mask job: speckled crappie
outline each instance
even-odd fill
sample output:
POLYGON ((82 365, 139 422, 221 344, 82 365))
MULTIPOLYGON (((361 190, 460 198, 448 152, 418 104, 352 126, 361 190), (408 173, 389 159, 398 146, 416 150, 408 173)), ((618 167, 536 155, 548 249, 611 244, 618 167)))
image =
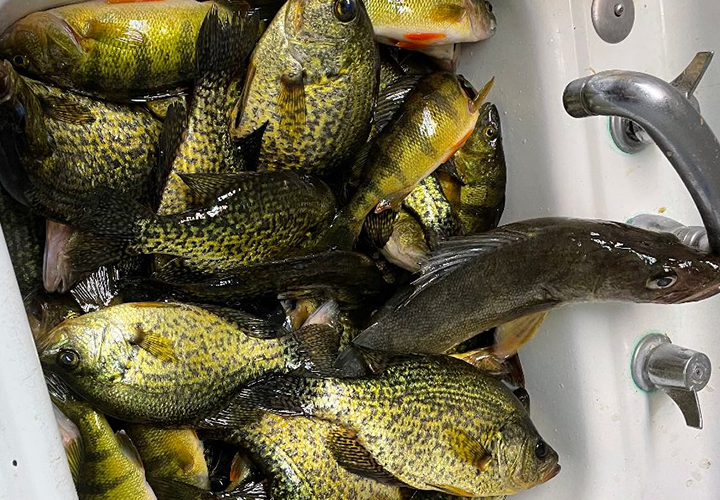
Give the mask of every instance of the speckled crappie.
POLYGON ((15 198, 28 204, 37 212, 49 218, 64 222, 73 217, 82 206, 80 199, 100 185, 118 190, 131 199, 149 202, 153 189, 152 174, 157 163, 157 145, 163 125, 141 106, 112 104, 71 93, 18 75, 6 60, 0 66, 0 146, 4 153, 0 155, 0 182, 15 198))
POLYGON ((331 191, 323 182, 290 172, 246 172, 237 174, 196 174, 183 176, 184 181, 205 202, 202 207, 167 216, 160 216, 141 206, 134 205, 108 192, 100 190, 89 200, 85 216, 75 223, 85 232, 67 244, 68 258, 73 268, 93 270, 98 265, 116 261, 124 255, 157 254, 181 258, 184 266, 190 270, 212 273, 221 272, 242 265, 274 260, 297 254, 314 245, 320 233, 326 228, 335 212, 335 201, 331 191))
POLYGON ((439 357, 413 357, 393 362, 377 375, 348 379, 315 379, 295 377, 269 377, 243 390, 234 402, 236 406, 255 405, 280 414, 299 415, 332 423, 336 427, 328 431, 327 444, 337 461, 351 472, 420 489, 435 490, 466 497, 511 494, 547 481, 559 472, 558 456, 536 431, 524 406, 501 382, 468 364, 455 358, 439 357))
POLYGON ((272 498, 287 500, 323 500, 331 498, 335 500, 400 500, 404 498, 398 486, 379 482, 374 479, 352 473, 338 463, 330 449, 333 432, 337 431, 337 426, 321 420, 302 417, 284 417, 263 411, 240 429, 228 428, 221 417, 215 417, 209 422, 202 422, 203 427, 220 428, 223 440, 237 444, 249 452, 252 458, 269 480, 269 488, 272 498))
MULTIPOLYGON (((452 158, 457 173, 462 184, 459 188, 459 199, 455 205, 457 214, 465 234, 474 234, 495 228, 499 223, 505 204, 506 166, 502 140, 500 118, 497 108, 491 103, 484 103, 480 110, 480 115, 475 130, 463 147, 458 150, 452 158)), ((448 198, 453 199, 451 194, 448 198)))
POLYGON ((324 331, 309 329, 288 334, 264 321, 244 313, 232 310, 207 309, 174 303, 128 303, 110 307, 65 321, 36 341, 44 369, 57 373, 72 388, 96 407, 108 414, 129 422, 168 424, 187 424, 222 406, 242 385, 267 372, 288 372, 298 368, 315 369, 314 354, 326 346, 330 346, 321 361, 330 364, 333 338, 324 331))
POLYGON ((165 120, 166 132, 163 137, 163 148, 167 150, 170 172, 164 187, 158 212, 164 215, 180 212, 199 204, 197 195, 183 182, 180 175, 198 173, 226 173, 239 172, 247 169, 243 157, 237 153, 229 134, 230 111, 238 99, 238 88, 244 76, 245 61, 260 35, 259 16, 250 16, 233 13, 222 14, 214 7, 208 11, 200 29, 196 49, 196 71, 195 80, 186 115, 183 111, 173 110, 165 120))
POLYGON ((425 178, 405 199, 403 203, 404 207, 413 213, 420 222, 427 240, 433 248, 440 242, 463 233, 458 216, 442 190, 442 186, 436 175, 434 174, 425 178))
POLYGON ((252 55, 241 102, 235 108, 231 125, 233 136, 237 138, 247 137, 266 124, 260 151, 259 169, 288 169, 322 174, 347 162, 367 137, 372 109, 378 86, 378 58, 371 25, 363 2, 359 0, 289 0, 279 11, 258 44, 252 55))

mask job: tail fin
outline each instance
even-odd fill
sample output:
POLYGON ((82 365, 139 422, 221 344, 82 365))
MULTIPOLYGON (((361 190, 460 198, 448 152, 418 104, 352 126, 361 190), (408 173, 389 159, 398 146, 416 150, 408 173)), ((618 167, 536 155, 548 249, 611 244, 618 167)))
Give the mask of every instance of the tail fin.
POLYGON ((210 74, 223 72, 234 73, 241 67, 255 45, 260 35, 260 28, 258 16, 226 9, 221 12, 215 4, 207 13, 201 27, 196 44, 196 74, 198 79, 206 77, 210 74))
POLYGON ((117 262, 125 254, 129 245, 138 240, 142 233, 141 222, 154 220, 156 216, 149 208, 119 195, 116 191, 105 187, 97 187, 85 202, 85 210, 70 223, 81 231, 72 236, 66 247, 66 254, 70 267, 77 271, 92 271, 101 265, 117 262))

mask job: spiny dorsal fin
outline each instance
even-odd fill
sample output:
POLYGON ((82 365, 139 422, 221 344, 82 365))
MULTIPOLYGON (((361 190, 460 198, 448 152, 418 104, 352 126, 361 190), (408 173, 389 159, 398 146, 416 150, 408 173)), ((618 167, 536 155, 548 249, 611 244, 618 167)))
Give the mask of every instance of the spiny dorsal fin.
POLYGON ((528 238, 527 234, 507 229, 497 229, 490 232, 481 234, 454 238, 440 243, 437 250, 433 252, 428 260, 421 268, 419 277, 412 282, 413 289, 406 299, 399 303, 398 309, 408 304, 413 298, 432 285, 440 282, 478 256, 494 251, 499 251, 508 246, 524 240, 528 238))
POLYGON ((164 189, 171 174, 173 165, 177 151, 183 141, 187 124, 187 109, 184 101, 178 101, 173 103, 169 106, 163 123, 163 127, 159 142, 159 149, 156 173, 154 182, 155 184, 151 194, 151 208, 156 212, 160 206, 164 189))
POLYGON ((270 339, 282 337, 290 333, 283 328, 275 325, 268 321, 243 311, 215 305, 198 304, 198 306, 206 310, 219 317, 225 321, 234 325, 245 334, 251 337, 263 339, 270 339))

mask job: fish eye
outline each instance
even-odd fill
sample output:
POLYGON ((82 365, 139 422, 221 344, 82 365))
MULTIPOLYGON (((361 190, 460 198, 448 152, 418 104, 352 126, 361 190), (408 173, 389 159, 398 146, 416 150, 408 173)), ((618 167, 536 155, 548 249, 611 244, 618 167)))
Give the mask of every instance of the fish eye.
POLYGON ((25 57, 21 55, 16 55, 12 57, 12 64, 18 67, 24 67, 27 63, 27 62, 25 57))
POLYGON ((496 127, 492 125, 490 125, 484 128, 483 132, 484 136, 489 140, 494 140, 497 136, 498 132, 496 127))
POLYGON ((78 365, 80 361, 80 356, 76 351, 69 349, 61 349, 58 354, 57 361, 60 366, 67 370, 71 370, 75 369, 78 365))
POLYGON ((542 460, 543 459, 548 455, 549 449, 548 445, 541 439, 539 439, 536 444, 535 447, 535 455, 538 459, 542 460))
POLYGON ((357 15, 358 8, 356 0, 335 0, 334 5, 334 14, 337 19, 342 22, 345 23, 352 21, 357 15))
POLYGON ((660 290, 669 288, 673 286, 677 281, 677 276, 672 270, 667 270, 664 274, 651 278, 647 281, 646 286, 648 289, 655 290, 660 290))

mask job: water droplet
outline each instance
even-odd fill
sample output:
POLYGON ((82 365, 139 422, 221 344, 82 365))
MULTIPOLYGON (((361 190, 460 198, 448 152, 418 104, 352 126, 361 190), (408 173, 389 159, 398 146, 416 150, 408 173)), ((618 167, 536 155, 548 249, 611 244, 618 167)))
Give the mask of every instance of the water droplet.
POLYGON ((711 466, 711 461, 707 459, 703 459, 699 464, 700 468, 705 469, 709 469, 711 466))

